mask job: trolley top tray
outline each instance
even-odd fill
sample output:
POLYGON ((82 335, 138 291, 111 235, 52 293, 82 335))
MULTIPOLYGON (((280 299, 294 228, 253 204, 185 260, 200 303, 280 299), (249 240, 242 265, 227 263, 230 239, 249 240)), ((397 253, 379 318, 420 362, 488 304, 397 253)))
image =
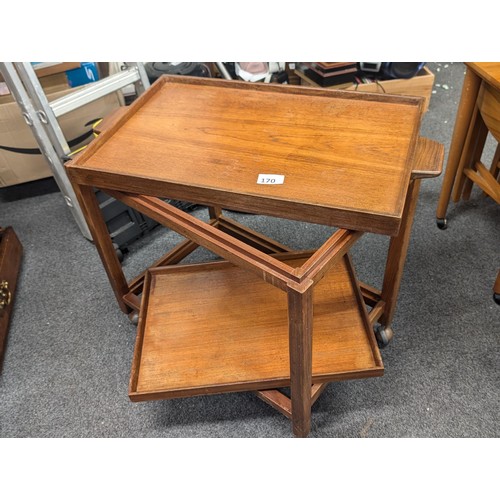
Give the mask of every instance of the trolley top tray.
POLYGON ((70 176, 80 184, 185 200, 287 218, 393 235, 398 231, 409 180, 422 111, 422 98, 417 98, 268 84, 253 84, 215 79, 164 76, 130 106, 120 119, 100 136, 81 154, 67 165, 70 176), (260 174, 284 175, 284 182, 257 183, 260 174))

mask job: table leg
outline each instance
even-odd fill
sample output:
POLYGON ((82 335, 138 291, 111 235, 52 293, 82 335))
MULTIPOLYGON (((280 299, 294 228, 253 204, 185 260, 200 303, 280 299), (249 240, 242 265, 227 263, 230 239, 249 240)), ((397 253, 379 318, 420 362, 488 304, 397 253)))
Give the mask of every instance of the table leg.
POLYGON ((500 270, 499 270, 494 284, 493 291, 493 297, 495 302, 500 305, 500 270))
POLYGON ((119 261, 108 230, 97 201, 93 188, 88 186, 80 186, 73 184, 74 189, 88 224, 96 248, 100 256, 109 280, 115 294, 119 307, 124 313, 129 314, 132 310, 127 306, 123 300, 123 296, 127 294, 129 290, 128 284, 119 261))
POLYGON ((500 143, 497 145, 490 169, 492 176, 496 179, 500 181, 499 175, 500 173, 500 143))
POLYGON ((456 202, 460 201, 461 196, 465 200, 469 199, 473 183, 463 172, 470 168, 476 170, 476 163, 480 161, 488 134, 488 130, 478 110, 477 115, 471 127, 473 130, 471 138, 472 140, 470 144, 466 145, 459 166, 456 177, 455 183, 452 194, 452 200, 456 202))
POLYGON ((292 420, 293 433, 298 437, 305 437, 310 433, 311 411, 312 361, 312 339, 313 305, 312 298, 313 288, 312 286, 302 293, 292 289, 288 289, 289 340, 292 420))
POLYGON ((438 227, 442 229, 446 229, 446 213, 461 156, 464 144, 478 94, 481 82, 481 78, 467 67, 464 80, 461 98, 458 110, 445 173, 436 213, 438 227))
POLYGON ((412 225, 417 203, 421 180, 416 178, 410 184, 407 195, 400 230, 396 237, 391 238, 387 258, 381 297, 385 304, 384 310, 379 321, 384 328, 389 328, 394 316, 400 286, 404 269, 405 262, 411 234, 412 225))

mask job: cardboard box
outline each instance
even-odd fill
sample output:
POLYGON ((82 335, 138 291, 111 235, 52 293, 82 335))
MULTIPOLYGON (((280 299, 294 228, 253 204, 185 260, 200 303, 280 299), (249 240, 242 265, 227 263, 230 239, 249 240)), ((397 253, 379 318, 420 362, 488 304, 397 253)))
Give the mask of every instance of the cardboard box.
MULTIPOLYGON (((68 89, 69 87, 67 78, 65 73, 61 73, 57 74, 49 75, 39 78, 39 82, 46 93, 49 92, 53 93, 54 92, 68 89)), ((0 104, 12 102, 12 97, 10 97, 10 91, 4 81, 0 81, 0 104)))
MULTIPOLYGON (((25 122, 18 105, 13 100, 11 95, 6 96, 0 96, 0 187, 9 186, 52 176, 52 172, 47 161, 41 154, 30 127, 25 122)), ((58 121, 68 142, 77 141, 72 150, 91 141, 93 137, 92 130, 92 123, 96 120, 102 118, 112 111, 123 105, 123 99, 120 93, 112 93, 60 117, 58 121)), ((51 101, 75 91, 75 89, 69 89, 66 82, 62 91, 60 85, 46 91, 47 98, 51 101)))
MULTIPOLYGON (((381 93, 401 95, 420 96, 425 97, 424 111, 427 111, 432 93, 432 89, 434 84, 434 75, 426 66, 415 76, 408 79, 401 79, 385 80, 378 82, 359 84, 346 84, 338 86, 326 87, 324 88, 333 89, 338 88, 344 90, 352 90, 376 93, 381 93)), ((301 85, 315 86, 318 87, 320 86, 296 69, 297 75, 301 78, 301 85)))
MULTIPOLYGON (((45 86, 43 82, 45 77, 55 75, 62 75, 63 78, 66 79, 65 72, 73 69, 80 68, 80 62, 62 62, 60 63, 32 63, 36 74, 43 86, 45 86)), ((3 75, 0 72, 0 82, 4 81, 3 75)))

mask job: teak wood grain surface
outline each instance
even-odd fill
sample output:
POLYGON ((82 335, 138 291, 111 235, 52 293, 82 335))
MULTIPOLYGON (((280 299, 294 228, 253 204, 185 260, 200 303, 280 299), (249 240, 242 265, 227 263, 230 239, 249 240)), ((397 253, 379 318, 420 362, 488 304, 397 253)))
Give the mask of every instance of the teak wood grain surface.
MULTIPOLYGON (((266 389, 290 385, 289 340, 287 294, 246 271, 224 262, 150 269, 144 297, 130 386, 130 398, 135 401, 243 390, 266 389)), ((355 288, 355 280, 349 260, 344 257, 313 290, 312 381, 319 382, 382 375, 383 365, 369 325, 362 313, 355 288)), ((286 260, 291 266, 298 266, 306 260, 286 260)))
POLYGON ((67 163, 70 176, 79 183, 122 190, 125 184, 129 192, 145 193, 271 215, 393 235, 398 231, 410 175, 422 111, 422 98, 372 94, 198 78, 162 77, 74 161, 67 163), (265 185, 256 183, 259 174, 284 175, 284 184, 265 185))

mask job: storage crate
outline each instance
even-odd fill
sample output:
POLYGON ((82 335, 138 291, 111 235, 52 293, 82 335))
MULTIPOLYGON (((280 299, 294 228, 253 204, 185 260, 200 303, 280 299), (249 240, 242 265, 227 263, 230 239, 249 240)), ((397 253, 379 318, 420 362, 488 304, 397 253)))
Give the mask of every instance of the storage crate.
POLYGON ((120 260, 123 258, 123 253, 127 253, 129 245, 159 225, 156 221, 147 217, 117 200, 109 196, 100 190, 96 190, 96 196, 110 235, 120 260))
MULTIPOLYGON (((106 225, 120 260, 123 260, 123 254, 128 252, 129 245, 157 227, 159 223, 122 203, 99 190, 95 190, 96 197, 106 225)), ((176 200, 166 199, 164 201, 177 208, 186 212, 196 209, 199 206, 190 202, 185 202, 176 200)))

